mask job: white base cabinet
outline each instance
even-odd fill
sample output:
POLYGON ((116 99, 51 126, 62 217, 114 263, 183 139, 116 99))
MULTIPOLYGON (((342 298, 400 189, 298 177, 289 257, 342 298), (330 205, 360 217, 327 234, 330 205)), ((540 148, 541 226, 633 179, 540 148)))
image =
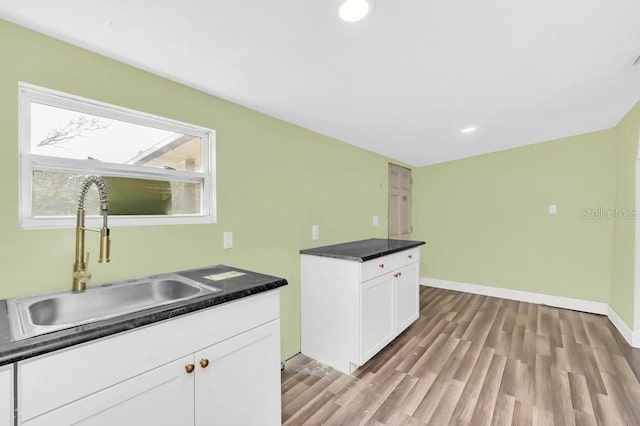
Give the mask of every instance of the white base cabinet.
POLYGON ((281 421, 280 404, 280 348, 279 291, 273 290, 184 316, 18 363, 18 425, 80 425, 103 426, 120 424, 168 426, 183 425, 279 425, 281 421))
POLYGON ((301 299, 302 353, 346 373, 352 373, 383 348, 419 317, 419 248, 413 248, 365 262, 303 254, 301 258, 301 299))

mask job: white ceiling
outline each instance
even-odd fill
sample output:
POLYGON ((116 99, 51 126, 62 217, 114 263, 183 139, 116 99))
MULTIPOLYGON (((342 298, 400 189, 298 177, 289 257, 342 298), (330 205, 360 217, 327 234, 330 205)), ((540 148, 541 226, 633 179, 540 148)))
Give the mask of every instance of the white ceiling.
POLYGON ((0 0, 0 17, 301 126, 415 166, 436 163, 613 127, 640 98, 640 68, 630 66, 640 53, 640 0, 373 0, 373 13, 364 22, 346 23, 337 19, 337 0, 0 0), (476 133, 460 134, 460 128, 477 125, 476 133))

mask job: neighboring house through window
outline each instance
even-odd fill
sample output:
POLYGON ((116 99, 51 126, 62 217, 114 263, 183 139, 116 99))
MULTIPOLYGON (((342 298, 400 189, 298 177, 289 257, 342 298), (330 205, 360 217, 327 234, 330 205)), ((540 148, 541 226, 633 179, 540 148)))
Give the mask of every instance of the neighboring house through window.
MULTIPOLYGON (((82 182, 89 174, 104 177, 109 195, 110 224, 116 225, 136 225, 210 223, 216 221, 215 164, 215 131, 26 84, 19 83, 19 133, 20 155, 19 215, 21 228, 68 227, 74 225, 78 192, 82 182)), ((97 196, 89 194, 86 205, 87 216, 91 225, 91 215, 98 215, 97 196)))

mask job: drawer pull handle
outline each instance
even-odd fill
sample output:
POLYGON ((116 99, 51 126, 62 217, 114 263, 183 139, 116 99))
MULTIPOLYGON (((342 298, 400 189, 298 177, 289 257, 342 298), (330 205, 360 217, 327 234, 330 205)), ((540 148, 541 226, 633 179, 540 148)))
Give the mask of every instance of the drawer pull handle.
POLYGON ((189 364, 185 365, 185 371, 189 374, 193 373, 193 372, 195 368, 194 364, 189 364))
POLYGON ((408 258, 411 259, 412 259, 412 255, 408 255, 408 258))
POLYGON ((207 368, 209 364, 209 360, 207 359, 201 359, 199 362, 201 367, 203 368, 207 368))
POLYGON ((382 263, 380 264, 379 265, 380 268, 384 268, 384 264, 382 263))

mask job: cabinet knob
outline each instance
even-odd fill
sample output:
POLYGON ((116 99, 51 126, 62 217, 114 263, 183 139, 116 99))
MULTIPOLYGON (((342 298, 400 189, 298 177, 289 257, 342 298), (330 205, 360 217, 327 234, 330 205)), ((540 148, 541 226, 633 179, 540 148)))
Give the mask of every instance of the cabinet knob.
POLYGON ((398 277, 402 275, 401 271, 400 273, 399 271, 397 275, 398 277))
POLYGON ((200 366, 203 368, 207 368, 209 364, 209 360, 207 359, 201 359, 199 362, 200 366))
POLYGON ((185 371, 188 373, 186 374, 191 374, 194 370, 195 368, 194 364, 188 364, 186 365, 185 366, 185 371))
POLYGON ((379 265, 380 268, 384 268, 384 264, 382 263, 380 264, 379 265))
POLYGON ((412 259, 412 255, 408 255, 408 258, 411 259, 412 259))

